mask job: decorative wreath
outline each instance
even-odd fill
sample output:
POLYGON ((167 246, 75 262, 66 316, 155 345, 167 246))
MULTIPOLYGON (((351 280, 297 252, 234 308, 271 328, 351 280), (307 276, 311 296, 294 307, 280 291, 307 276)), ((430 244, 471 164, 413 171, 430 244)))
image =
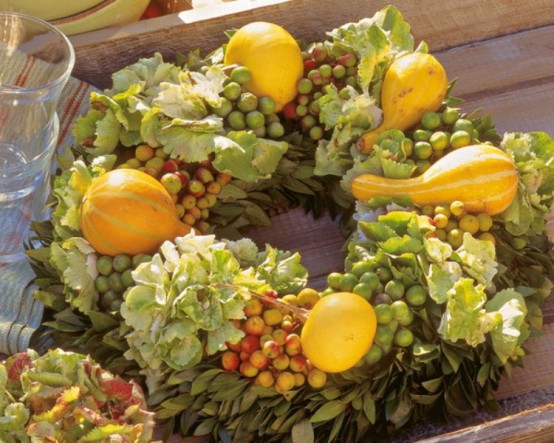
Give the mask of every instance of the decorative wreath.
MULTIPOLYGON (((200 53, 178 54, 175 63, 165 62, 159 54, 114 73, 112 89, 90 95, 90 109, 73 126, 77 145, 61 155, 53 189, 51 221, 34 226, 42 247, 28 250, 38 276, 36 297, 49 308, 44 327, 56 347, 90 357, 108 371, 144 387, 147 406, 166 438, 175 433, 222 441, 356 442, 389 435, 425 416, 463 415, 496 404, 493 393, 505 372, 522 364, 527 338, 541 334, 541 304, 551 292, 552 255, 544 219, 554 196, 554 142, 546 133, 496 133, 491 116, 462 112, 443 68, 424 43, 415 46, 408 22, 390 5, 369 18, 331 30, 324 41, 299 44, 283 27, 255 22, 229 34, 229 42, 202 59, 200 53), (267 246, 261 250, 248 236, 248 227, 271 224, 271 215, 300 205, 317 217, 326 214, 339 218, 348 233, 344 269, 330 274, 325 288, 312 288, 299 254, 267 246)), ((82 437, 95 426, 93 422, 62 441, 98 441, 82 437)), ((100 439, 124 433, 116 425, 104 427, 100 439)), ((50 413, 48 433, 60 422, 50 413)), ((20 432, 30 425, 20 419, 20 432)), ((28 372, 40 372, 30 362, 28 372)))

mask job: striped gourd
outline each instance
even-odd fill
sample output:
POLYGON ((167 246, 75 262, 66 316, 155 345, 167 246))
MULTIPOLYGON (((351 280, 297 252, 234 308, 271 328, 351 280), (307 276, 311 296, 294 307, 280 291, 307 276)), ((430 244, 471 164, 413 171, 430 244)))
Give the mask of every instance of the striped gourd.
POLYGON ((80 224, 83 235, 87 240, 99 253, 112 256, 123 254, 153 253, 165 240, 173 240, 176 236, 188 233, 191 228, 179 221, 174 204, 170 195, 160 182, 144 172, 130 169, 117 169, 96 177, 84 196, 81 208, 80 224))
POLYGON ((393 197, 408 196, 417 205, 431 205, 446 204, 455 201, 462 201, 467 212, 484 212, 494 216, 508 208, 517 193, 518 183, 518 171, 510 156, 494 146, 481 144, 460 148, 447 154, 431 166, 420 176, 408 179, 394 179, 368 174, 363 174, 354 178, 350 185, 355 199, 364 200, 379 196, 388 196, 393 197))

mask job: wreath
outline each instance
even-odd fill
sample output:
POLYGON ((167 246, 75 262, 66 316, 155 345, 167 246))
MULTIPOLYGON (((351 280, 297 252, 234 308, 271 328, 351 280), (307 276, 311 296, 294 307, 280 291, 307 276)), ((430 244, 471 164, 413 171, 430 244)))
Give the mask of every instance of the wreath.
POLYGON ((504 373, 522 364, 527 338, 541 334, 541 304, 551 292, 552 255, 544 218, 551 206, 554 188, 554 141, 545 133, 496 133, 491 116, 462 112, 442 67, 423 42, 416 47, 408 24, 397 9, 390 5, 369 18, 333 29, 322 42, 298 43, 281 27, 259 22, 229 33, 229 42, 203 58, 198 52, 177 55, 173 64, 156 55, 114 73, 112 89, 90 95, 90 110, 73 126, 77 145, 61 154, 53 188, 51 221, 34 225, 41 247, 29 250, 37 276, 36 298, 49 308, 43 325, 54 346, 92 356, 104 369, 143 385, 148 405, 167 439, 172 434, 206 436, 217 441, 365 441, 376 436, 388 436, 426 416, 462 416, 482 407, 495 407, 494 393, 504 373), (312 288, 299 254, 271 247, 260 248, 247 237, 248 227, 271 224, 271 215, 299 206, 316 216, 338 217, 347 235, 344 269, 328 275, 326 288, 312 288), (156 215, 149 216, 145 192, 153 199, 156 215), (116 211, 125 207, 133 214, 122 222, 116 211), (142 247, 145 237, 154 237, 156 247, 142 247), (105 189, 109 175, 120 179, 105 189))

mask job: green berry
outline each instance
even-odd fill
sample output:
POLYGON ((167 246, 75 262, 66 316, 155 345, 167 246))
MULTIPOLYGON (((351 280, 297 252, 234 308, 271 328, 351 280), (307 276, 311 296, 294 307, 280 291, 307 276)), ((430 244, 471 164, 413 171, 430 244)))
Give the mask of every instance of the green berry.
POLYGON ((327 283, 332 289, 336 290, 340 290, 340 283, 342 278, 342 274, 337 272, 331 272, 327 277, 327 283))
MULTIPOLYGON (((324 77, 328 77, 332 76, 333 70, 333 68, 328 64, 323 64, 319 66, 319 70, 320 74, 324 77)), ((345 72, 346 74, 346 69, 345 72)))
POLYGON ((367 301, 371 300, 372 296, 373 296, 373 292, 369 284, 365 283, 358 283, 352 290, 352 292, 363 297, 367 301))
POLYGON ((115 271, 121 273, 130 268, 132 264, 132 260, 129 256, 124 254, 116 255, 113 259, 113 267, 115 271))
POLYGON ((422 129, 418 129, 413 132, 413 138, 416 142, 419 141, 429 141, 431 134, 431 132, 427 130, 422 129))
POLYGON ((431 157, 433 153, 433 148, 429 142, 425 141, 419 141, 415 143, 414 148, 414 153, 417 158, 423 160, 427 159, 431 157))
POLYGON ((231 82, 224 86, 223 91, 223 95, 229 100, 233 101, 239 98, 242 92, 242 89, 240 85, 236 82, 231 82))
POLYGON ((108 278, 109 285, 110 289, 114 291, 119 293, 123 292, 125 288, 122 282, 120 273, 112 273, 108 278))
POLYGON ((462 118, 458 118, 455 122, 453 126, 453 132, 458 131, 464 131, 468 133, 469 134, 473 134, 474 127, 472 122, 470 120, 462 118))
POLYGON ((246 113, 252 111, 256 109, 258 105, 258 101, 257 97, 253 94, 249 92, 246 92, 241 94, 237 103, 237 106, 239 110, 246 113))
POLYGON ((364 272, 359 278, 360 282, 369 284, 371 288, 374 292, 381 291, 383 287, 380 279, 378 275, 374 272, 364 272))
POLYGON ((438 113, 432 112, 428 112, 423 115, 421 122, 423 127, 428 130, 433 130, 438 128, 441 124, 441 117, 438 113))
POLYGON ((270 138, 275 139, 282 137, 284 134, 285 130, 283 126, 280 122, 271 122, 267 127, 267 133, 270 138))
POLYGON ((110 289, 108 277, 104 275, 101 275, 96 278, 94 283, 95 285, 96 290, 100 293, 104 293, 108 291, 110 289))
POLYGON ((352 273, 347 273, 343 274, 340 280, 340 285, 339 287, 341 291, 348 292, 352 292, 354 287, 358 284, 358 278, 352 273))
POLYGON ((335 65, 332 70, 332 74, 335 79, 339 79, 343 78, 346 74, 346 68, 342 65, 335 65))
POLYGON ((364 361, 369 365, 373 365, 379 362, 382 357, 383 353, 382 349, 378 346, 372 346, 369 351, 368 351, 364 357, 364 361))
POLYGON ((230 113, 227 117, 227 121, 229 125, 232 129, 239 130, 245 129, 246 125, 245 117, 243 112, 236 110, 230 113))
POLYGON ((475 217, 477 217, 479 225, 479 231, 484 232, 489 231, 491 228, 493 224, 493 220, 491 216, 489 214, 485 213, 480 213, 475 217))
POLYGON ((466 214, 462 216, 458 223, 460 229, 465 232, 468 232, 473 235, 479 231, 479 226, 480 226, 478 218, 475 216, 470 214, 466 214))
POLYGON ((399 300, 404 296, 405 288, 404 284, 399 280, 393 280, 388 281, 385 285, 384 290, 386 294, 390 296, 394 300, 399 300))
POLYGON ((376 315, 377 321, 380 324, 387 324, 393 320, 393 311, 390 305, 383 303, 374 306, 374 310, 376 315))
POLYGON ((447 108, 443 111, 442 116, 442 118, 445 124, 451 125, 452 124, 458 119, 460 114, 459 113, 458 109, 454 108, 447 108))
POLYGON ((313 89, 313 82, 308 78, 303 78, 301 79, 300 79, 297 85, 297 90, 299 94, 309 94, 313 89))
POLYGON ((127 288, 133 286, 135 284, 134 280, 132 276, 132 270, 130 269, 126 269, 121 275, 121 280, 124 287, 127 288))
POLYGON ((249 69, 247 67, 243 66, 240 66, 236 67, 231 71, 230 78, 231 81, 243 85, 247 83, 251 80, 251 73, 249 69))
POLYGON ((113 261, 112 257, 108 256, 102 256, 97 259, 96 266, 96 268, 100 275, 107 276, 111 274, 113 270, 113 261))
POLYGON ((409 287, 405 295, 407 301, 409 305, 419 307, 426 303, 427 295, 424 288, 420 285, 414 285, 409 287))
POLYGON ((455 249, 456 249, 462 245, 463 241, 463 231, 460 229, 453 229, 448 232, 447 237, 447 242, 455 249))
POLYGON ((151 261, 152 257, 150 255, 142 253, 141 253, 134 255, 132 258, 132 264, 133 268, 137 268, 140 264, 151 261))
POLYGON ((271 97, 265 96, 258 99, 258 110, 263 114, 266 116, 271 115, 275 113, 276 103, 271 97))
POLYGON ((396 331, 396 332, 394 336, 394 344, 401 347, 407 347, 412 345, 414 341, 414 335, 409 329, 401 328, 396 331))
POLYGON ((309 132, 310 138, 313 140, 318 140, 322 138, 323 138, 323 129, 319 126, 315 126, 311 128, 309 132))
POLYGON ((450 138, 450 145, 455 149, 470 145, 471 143, 471 135, 467 132, 463 130, 458 130, 453 133, 450 138))
POLYGON ((433 133, 430 138, 429 141, 434 150, 441 151, 445 149, 449 146, 449 135, 442 131, 438 131, 433 133))
POLYGON ((382 348, 384 349, 388 349, 392 343, 394 337, 394 333, 392 329, 385 325, 378 325, 374 339, 374 342, 382 348))
POLYGON ((260 112, 255 110, 256 111, 251 111, 247 113, 245 117, 245 121, 248 127, 252 129, 254 129, 262 127, 265 125, 265 119, 264 115, 260 112))
POLYGON ((213 109, 214 114, 220 117, 225 117, 231 112, 233 107, 232 103, 228 98, 224 97, 222 97, 220 103, 218 107, 213 109))

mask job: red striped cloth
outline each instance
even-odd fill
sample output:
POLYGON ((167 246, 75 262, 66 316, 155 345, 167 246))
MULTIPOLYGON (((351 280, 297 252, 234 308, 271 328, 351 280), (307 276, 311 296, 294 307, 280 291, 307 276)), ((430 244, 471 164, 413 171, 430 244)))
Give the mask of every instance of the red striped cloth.
MULTIPOLYGON (((32 335, 40 325, 43 312, 43 306, 35 300, 32 293, 35 288, 32 283, 34 276, 32 269, 26 259, 18 262, 6 264, 0 264, 0 354, 11 354, 27 348, 32 335)), ((85 113, 88 106, 88 97, 93 89, 91 85, 80 81, 74 78, 70 78, 62 94, 57 108, 60 124, 57 150, 67 148, 73 144, 73 138, 71 129, 76 118, 85 113)), ((21 65, 15 68, 13 73, 16 85, 24 87, 29 78, 34 62, 28 59, 22 61, 21 65)), ((0 227, 0 241, 16 244, 17 239, 14 233, 18 230, 8 227, 0 227)), ((24 214, 19 220, 14 220, 14 223, 27 223, 32 214, 24 214)), ((44 192, 48 192, 48 187, 43 187, 44 192)))

